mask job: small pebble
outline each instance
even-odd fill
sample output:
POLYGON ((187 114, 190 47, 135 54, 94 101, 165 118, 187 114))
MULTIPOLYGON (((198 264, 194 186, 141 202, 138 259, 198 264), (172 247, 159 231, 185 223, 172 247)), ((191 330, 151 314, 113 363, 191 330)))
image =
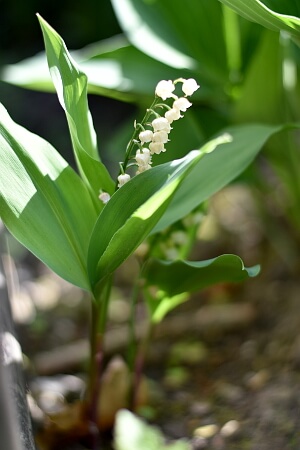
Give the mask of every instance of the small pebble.
POLYGON ((270 374, 268 370, 264 369, 261 370, 247 377, 246 382, 246 386, 252 390, 257 391, 263 388, 266 384, 270 378, 270 374))
POLYGON ((199 437, 194 437, 191 442, 191 446, 192 450, 203 450, 208 448, 208 443, 207 439, 203 438, 198 436, 199 437))
POLYGON ((240 423, 236 420, 230 420, 224 424, 220 431, 221 436, 222 436, 225 438, 229 438, 234 436, 239 432, 240 428, 240 423))
POLYGON ((211 413, 212 409, 211 405, 207 402, 205 402, 197 401, 192 404, 190 408, 190 412, 193 416, 202 417, 211 413))
POLYGON ((238 402, 243 399, 244 395, 244 390, 239 386, 224 382, 220 382, 216 387, 216 395, 218 396, 223 400, 229 403, 234 404, 238 402))
POLYGON ((194 431, 194 436, 203 438, 208 439, 212 437, 217 433, 219 429, 217 425, 215 424, 208 424, 210 425, 206 425, 196 428, 194 431))

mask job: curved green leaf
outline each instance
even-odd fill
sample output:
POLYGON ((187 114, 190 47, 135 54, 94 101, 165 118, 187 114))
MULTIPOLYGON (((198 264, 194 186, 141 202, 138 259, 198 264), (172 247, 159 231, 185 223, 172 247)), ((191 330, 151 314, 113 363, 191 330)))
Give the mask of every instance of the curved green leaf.
MULTIPOLYGON (((275 12, 272 8, 273 0, 268 0, 269 8, 266 4, 259 0, 218 0, 230 7, 247 19, 256 22, 265 27, 277 31, 285 30, 299 40, 300 38, 300 18, 292 15, 282 14, 275 12)), ((281 4, 283 9, 287 3, 286 0, 281 0, 281 4)), ((278 7, 278 1, 273 3, 278 7)))
POLYGON ((233 127, 223 130, 231 136, 231 141, 221 146, 197 163, 189 175, 184 181, 176 193, 166 212, 152 231, 154 233, 162 230, 185 216, 201 203, 226 185, 244 171, 248 165, 252 162, 265 143, 271 136, 284 128, 283 126, 271 126, 254 124, 233 127))
POLYGON ((38 15, 44 38, 47 57, 51 76, 56 89, 59 100, 66 114, 76 160, 81 174, 84 180, 93 194, 93 199, 98 206, 97 197, 100 189, 109 192, 113 192, 114 184, 106 168, 100 161, 97 146, 97 140, 87 102, 87 76, 80 70, 75 62, 71 57, 62 39, 54 29, 43 19, 38 15))
MULTIPOLYGON (((107 96, 124 101, 146 104, 153 100, 154 87, 162 78, 169 79, 196 77, 191 71, 184 69, 177 69, 169 66, 151 57, 129 44, 128 40, 123 36, 117 36, 103 42, 99 42, 70 53, 80 65, 82 71, 87 75, 88 83, 87 88, 89 93, 107 96)), ((49 73, 44 53, 40 53, 18 63, 4 66, 1 70, 1 79, 6 82, 30 89, 48 92, 56 92, 49 73)), ((216 89, 216 85, 203 84, 201 79, 201 88, 195 95, 195 99, 202 99, 213 98, 215 101, 224 95, 223 88, 216 89)))
POLYGON ((82 288, 90 290, 90 284, 87 276, 86 265, 87 251, 90 234, 96 219, 96 213, 91 201, 91 197, 81 179, 49 143, 13 122, 4 107, 0 104, 0 216, 4 223, 12 234, 26 247, 61 277, 82 288))
POLYGON ((153 322, 159 322, 170 311, 180 304, 188 299, 189 293, 197 291, 218 283, 229 282, 240 282, 250 277, 254 277, 259 273, 260 267, 256 266, 249 268, 244 267, 244 263, 238 256, 228 254, 204 261, 188 261, 178 260, 174 262, 151 259, 147 264, 143 272, 145 279, 145 294, 153 322), (155 286, 155 295, 153 292, 155 286))
POLYGON ((114 448, 117 450, 189 450, 190 448, 189 444, 183 440, 177 440, 177 442, 165 444, 165 438, 158 428, 149 425, 129 411, 125 410, 120 410, 117 414, 114 435, 114 448))
POLYGON ((102 211, 94 229, 89 248, 88 265, 91 283, 93 286, 107 275, 113 272, 138 246, 149 234, 167 208, 176 191, 198 161, 206 154, 214 150, 216 146, 227 141, 228 136, 222 136, 208 143, 200 150, 191 151, 185 158, 155 167, 135 177, 119 189, 113 196, 102 211))
POLYGON ((135 46, 150 56, 172 67, 196 70, 205 77, 217 81, 227 79, 227 68, 226 53, 223 32, 223 20, 222 11, 219 4, 213 1, 183 0, 163 0, 152 2, 145 2, 138 0, 111 0, 114 9, 119 22, 130 42, 135 46), (212 40, 212 31, 215 35, 212 40))

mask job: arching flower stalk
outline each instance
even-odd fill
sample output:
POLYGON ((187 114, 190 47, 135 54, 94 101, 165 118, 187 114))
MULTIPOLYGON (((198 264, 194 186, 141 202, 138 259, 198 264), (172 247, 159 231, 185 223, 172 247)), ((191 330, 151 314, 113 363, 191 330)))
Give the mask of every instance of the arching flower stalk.
POLYGON ((121 187, 130 180, 130 175, 126 173, 127 168, 134 165, 137 166, 136 175, 150 169, 152 164, 152 155, 161 153, 166 151, 165 146, 169 140, 169 135, 172 129, 171 124, 175 121, 183 117, 182 113, 185 113, 192 103, 186 98, 190 96, 200 87, 194 79, 188 79, 180 78, 176 80, 161 80, 157 85, 155 91, 155 97, 153 102, 149 109, 147 109, 144 117, 140 123, 134 123, 134 131, 132 137, 127 146, 124 162, 119 164, 121 168, 116 187, 116 189, 121 187), (184 96, 179 97, 174 93, 177 83, 182 83, 182 91, 184 96), (170 99, 172 99, 172 104, 170 105, 170 99))

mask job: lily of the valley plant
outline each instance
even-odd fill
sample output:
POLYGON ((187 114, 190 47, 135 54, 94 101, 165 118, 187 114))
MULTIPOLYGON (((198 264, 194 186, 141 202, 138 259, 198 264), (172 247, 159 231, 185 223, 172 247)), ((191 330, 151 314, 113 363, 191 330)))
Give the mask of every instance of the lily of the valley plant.
POLYGON ((77 174, 67 162, 49 143, 18 125, 11 119, 4 107, 0 107, 0 215, 8 230, 25 246, 61 277, 90 293, 92 309, 91 340, 91 361, 89 383, 86 395, 87 413, 91 421, 97 423, 97 404, 103 369, 103 338, 105 331, 107 311, 114 272, 129 256, 136 252, 141 272, 133 284, 132 313, 130 324, 131 344, 127 362, 133 374, 131 405, 135 404, 135 392, 139 382, 143 353, 135 346, 135 305, 138 297, 144 297, 149 319, 149 331, 173 308, 188 298, 190 293, 215 283, 240 281, 259 272, 257 267, 247 269, 239 257, 234 255, 222 255, 206 261, 188 261, 188 256, 194 242, 201 217, 203 202, 243 171, 256 155, 270 135, 278 131, 278 127, 252 125, 224 131, 200 148, 190 152, 181 159, 160 164, 160 154, 166 150, 177 120, 183 120, 192 105, 192 97, 199 88, 198 82, 192 79, 161 80, 156 86, 153 102, 146 111, 143 119, 135 123, 132 137, 124 153, 117 179, 113 179, 102 162, 97 146, 97 139, 87 101, 88 79, 70 56, 61 37, 39 16, 39 20, 43 33, 50 72, 60 102, 65 111, 78 170, 77 174), (240 137, 254 134, 256 138, 252 144, 241 145, 240 137))

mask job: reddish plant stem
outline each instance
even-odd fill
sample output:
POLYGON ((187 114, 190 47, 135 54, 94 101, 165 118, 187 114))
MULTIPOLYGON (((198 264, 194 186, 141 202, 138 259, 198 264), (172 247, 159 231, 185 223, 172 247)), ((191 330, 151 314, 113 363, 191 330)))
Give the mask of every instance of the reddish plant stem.
POLYGON ((139 393, 140 387, 145 364, 145 361, 148 348, 152 333, 152 324, 149 322, 147 331, 145 335, 140 344, 138 351, 136 355, 134 368, 133 379, 133 383, 131 396, 130 403, 130 408, 134 411, 138 408, 139 393))
POLYGON ((98 405, 101 388, 101 378, 103 367, 103 335, 98 333, 100 310, 99 306, 93 303, 92 312, 91 341, 91 351, 90 372, 90 376, 88 394, 88 418, 90 425, 90 429, 91 449, 96 450, 99 445, 98 415, 98 405))
POLYGON ((87 395, 88 407, 88 418, 90 425, 91 447, 92 450, 96 450, 100 448, 99 421, 98 413, 99 409, 104 357, 104 335, 106 324, 108 302, 109 301, 112 277, 110 277, 100 285, 97 297, 95 295, 96 301, 92 300, 92 307, 91 330, 90 339, 91 349, 90 372, 90 377, 87 395))

